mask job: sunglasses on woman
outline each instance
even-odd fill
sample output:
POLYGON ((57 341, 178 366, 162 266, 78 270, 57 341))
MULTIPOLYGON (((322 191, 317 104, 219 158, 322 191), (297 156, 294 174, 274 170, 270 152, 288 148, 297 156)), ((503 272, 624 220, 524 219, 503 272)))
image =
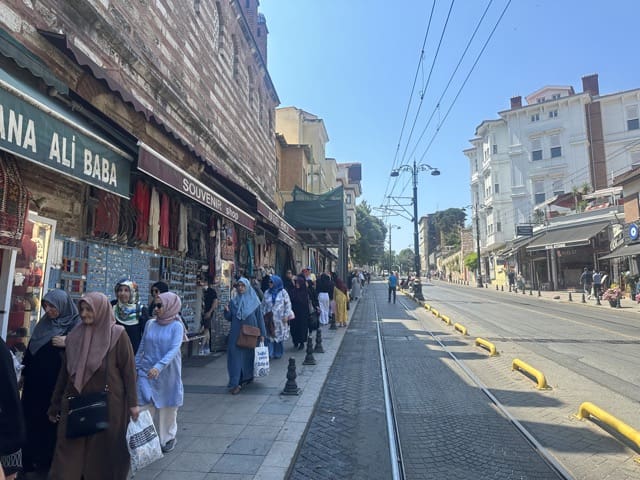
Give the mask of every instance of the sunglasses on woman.
POLYGON ((162 303, 157 303, 153 305, 154 309, 157 309, 162 308, 162 303))

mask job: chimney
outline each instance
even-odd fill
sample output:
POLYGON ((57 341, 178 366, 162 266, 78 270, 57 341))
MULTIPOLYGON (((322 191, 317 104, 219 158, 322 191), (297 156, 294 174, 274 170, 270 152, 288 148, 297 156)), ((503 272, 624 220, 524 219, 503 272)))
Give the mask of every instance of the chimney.
POLYGON ((520 108, 522 107, 522 97, 520 96, 515 96, 510 98, 511 109, 520 108))
POLYGON ((582 76, 583 92, 591 94, 593 96, 599 96, 599 89, 598 74, 592 74, 590 75, 582 76))

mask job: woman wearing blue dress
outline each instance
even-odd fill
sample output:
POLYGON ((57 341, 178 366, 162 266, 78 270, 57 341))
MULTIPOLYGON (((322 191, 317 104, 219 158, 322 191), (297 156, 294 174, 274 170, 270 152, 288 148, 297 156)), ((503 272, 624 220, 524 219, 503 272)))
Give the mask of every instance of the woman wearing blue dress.
POLYGON ((149 410, 159 435, 162 451, 166 453, 174 449, 176 442, 178 408, 183 405, 183 385, 181 375, 181 345, 184 334, 184 327, 180 319, 181 300, 175 293, 165 292, 158 295, 153 303, 153 318, 147 322, 136 357, 136 361, 138 400, 142 410, 149 410))
POLYGON ((254 348, 240 348, 236 344, 242 324, 258 327, 261 333, 259 340, 263 341, 266 334, 264 319, 260 307, 261 303, 248 279, 241 277, 236 285, 236 294, 225 308, 224 313, 225 318, 231 322, 231 327, 228 339, 227 356, 227 365, 229 380, 228 387, 231 394, 239 394, 242 385, 250 383, 253 379, 254 348))

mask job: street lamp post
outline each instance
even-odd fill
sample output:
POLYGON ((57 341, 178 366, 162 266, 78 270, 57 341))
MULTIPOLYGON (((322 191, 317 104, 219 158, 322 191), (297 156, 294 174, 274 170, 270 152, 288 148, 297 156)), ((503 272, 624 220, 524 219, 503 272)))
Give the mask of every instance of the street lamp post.
POLYGON ((393 264, 392 253, 392 243, 391 238, 392 240, 391 233, 392 229, 397 228, 395 229, 399 229, 402 227, 395 225, 388 224, 389 232, 389 266, 388 271, 390 276, 391 273, 393 264))
POLYGON ((419 171, 430 171, 433 176, 441 175, 439 170, 427 164, 416 164, 415 158, 412 165, 407 164, 401 165, 396 169, 392 170, 391 177, 398 177, 401 170, 412 172, 413 195, 412 199, 413 207, 414 239, 414 267, 418 281, 414 288, 414 295, 416 299, 422 301, 424 298, 422 293, 421 270, 419 250, 418 212, 417 197, 417 179, 419 171))
POLYGON ((477 272, 476 281, 477 287, 482 288, 483 284, 481 273, 481 260, 480 237, 479 214, 478 204, 476 204, 475 210, 476 232, 477 257, 477 272))

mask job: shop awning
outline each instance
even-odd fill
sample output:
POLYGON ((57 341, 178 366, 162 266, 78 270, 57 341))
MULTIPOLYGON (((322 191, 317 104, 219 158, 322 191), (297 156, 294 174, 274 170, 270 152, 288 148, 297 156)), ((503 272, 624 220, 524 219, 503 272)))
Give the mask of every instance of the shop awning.
POLYGON ((50 70, 42 60, 33 54, 4 30, 0 28, 0 55, 13 60, 20 67, 26 69, 34 76, 42 79, 45 84, 56 89, 59 93, 68 94, 68 89, 67 85, 56 77, 50 70))
POLYGON ((133 157, 112 143, 82 117, 64 107, 23 81, 0 69, 0 148, 17 156, 76 179, 125 198, 129 198, 130 166, 133 157))
POLYGON ((554 248, 567 248, 588 245, 591 239, 607 227, 611 223, 607 221, 597 223, 567 226, 565 227, 547 231, 528 245, 526 248, 528 251, 549 249, 554 248))
POLYGON ((629 256, 636 256, 640 255, 640 243, 635 243, 637 244, 625 245, 618 248, 612 252, 601 257, 599 257, 599 260, 604 260, 608 259, 624 257, 629 256))

